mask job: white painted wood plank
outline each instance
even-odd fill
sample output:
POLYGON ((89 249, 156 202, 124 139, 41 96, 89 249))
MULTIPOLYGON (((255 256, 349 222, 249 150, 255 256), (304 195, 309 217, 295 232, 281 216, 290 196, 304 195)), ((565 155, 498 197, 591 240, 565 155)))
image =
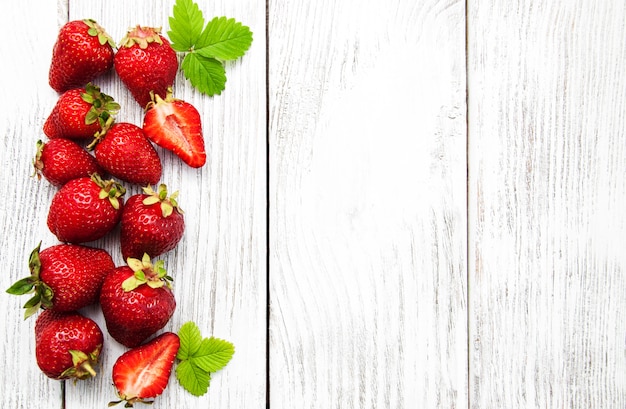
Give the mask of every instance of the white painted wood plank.
POLYGON ((626 9, 624 1, 530 1, 500 2, 473 0, 469 2, 469 60, 470 286, 470 399, 472 408, 626 408, 626 362, 625 349, 626 319, 626 254, 623 243, 626 232, 626 149, 626 46, 626 9))
MULTIPOLYGON (((198 399, 180 388, 173 377, 165 394, 156 400, 153 408, 240 407, 260 407, 265 404, 266 332, 266 212, 265 3, 254 0, 243 0, 235 2, 197 2, 207 18, 225 15, 250 26, 255 35, 252 48, 240 61, 227 64, 227 87, 223 94, 211 99, 195 92, 180 73, 175 86, 175 96, 193 103, 202 114, 208 157, 208 164, 200 170, 191 169, 169 153, 159 148, 164 164, 163 181, 173 190, 179 190, 187 224, 185 236, 176 250, 162 257, 175 281, 177 309, 166 329, 175 331, 187 320, 195 321, 206 336, 212 335, 233 341, 237 353, 225 370, 214 375, 208 394, 198 399)), ((46 245, 56 244, 56 239, 46 230, 47 207, 55 189, 30 179, 30 162, 37 138, 43 137, 41 127, 58 96, 47 86, 47 74, 53 41, 59 26, 69 19, 94 18, 118 41, 128 28, 137 24, 162 26, 165 33, 174 1, 75 1, 66 6, 53 7, 13 2, 3 2, 4 15, 15 16, 13 25, 3 26, 3 55, 19 55, 21 59, 6 59, 3 88, 13 99, 4 99, 2 113, 3 135, 2 164, 16 162, 11 167, 2 165, 2 226, 10 235, 2 236, 2 262, 8 272, 2 279, 4 289, 27 272, 27 255, 40 239, 46 245)), ((34 362, 33 322, 23 324, 21 306, 25 300, 7 296, 0 299, 8 317, 2 324, 2 352, 8 366, 0 373, 3 407, 60 408, 60 383, 44 380, 34 362)), ((107 335, 99 376, 94 380, 77 384, 67 383, 66 408, 104 407, 116 397, 111 382, 111 368, 114 361, 125 349, 107 335)), ((142 111, 118 79, 112 74, 95 81, 123 106, 117 120, 141 125, 142 111)), ((123 264, 115 234, 92 244, 108 249, 118 265, 123 264)), ((84 311, 105 327, 99 308, 94 307, 84 311)), ((130 194, 138 192, 140 187, 127 185, 130 194)))
POLYGON ((275 1, 269 1, 270 190, 270 408, 343 408, 462 407, 467 405, 467 365, 465 237, 466 233, 464 2, 455 1, 275 1))

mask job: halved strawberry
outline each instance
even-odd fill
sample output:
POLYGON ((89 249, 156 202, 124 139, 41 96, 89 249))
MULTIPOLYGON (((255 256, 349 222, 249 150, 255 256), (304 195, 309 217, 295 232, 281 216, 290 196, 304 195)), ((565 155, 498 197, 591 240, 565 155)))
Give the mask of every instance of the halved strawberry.
POLYGON ((162 394, 168 383, 171 372, 180 344, 180 339, 175 333, 165 332, 147 343, 128 351, 121 355, 113 365, 112 376, 120 400, 108 403, 111 406, 126 401, 125 407, 131 407, 135 402, 152 403, 146 399, 153 398, 162 394))
POLYGON ((203 166, 206 162, 206 155, 200 114, 193 105, 185 101, 173 98, 171 87, 165 99, 153 93, 153 101, 147 105, 143 125, 144 132, 151 141, 162 147, 171 151, 178 156, 188 165, 195 168, 203 166))

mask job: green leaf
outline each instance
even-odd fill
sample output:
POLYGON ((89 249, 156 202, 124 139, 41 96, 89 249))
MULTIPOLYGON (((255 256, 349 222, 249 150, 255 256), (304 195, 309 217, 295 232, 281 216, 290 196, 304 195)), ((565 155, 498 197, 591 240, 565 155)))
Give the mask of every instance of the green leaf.
POLYGON ((210 382, 210 374, 197 366, 191 361, 186 360, 179 363, 176 368, 176 376, 182 386, 194 396, 200 396, 207 393, 210 382))
POLYGON ((203 339, 200 347, 193 357, 193 363, 207 372, 214 372, 218 371, 227 365, 234 353, 234 348, 233 344, 227 341, 212 337, 203 339))
POLYGON ((6 290, 7 293, 15 295, 23 295, 33 291, 34 286, 38 280, 34 276, 30 276, 19 280, 6 290))
POLYGON ((179 362, 176 368, 176 375, 181 385, 192 394, 196 396, 204 395, 208 389, 210 381, 210 373, 222 369, 230 360, 234 353, 234 346, 230 342, 212 337, 210 338, 203 338, 199 329, 196 324, 190 321, 182 325, 178 333, 180 341, 180 346, 177 355, 179 362))
POLYGON ((183 71, 185 76, 197 90, 210 96, 221 94, 221 91, 225 89, 226 77, 224 67, 221 62, 213 58, 208 58, 200 55, 194 52, 186 55, 181 65, 183 71))
POLYGON ((195 46, 196 52, 205 57, 212 57, 223 60, 233 60, 242 57, 251 45, 253 39, 251 30, 234 19, 229 19, 225 17, 216 17, 207 24, 195 46))
POLYGON ((197 4, 191 0, 177 0, 173 8, 173 16, 169 18, 170 29, 167 34, 168 34, 173 49, 180 52, 184 52, 192 50, 202 32, 204 24, 204 18, 197 4))
POLYGON ((189 321, 181 326, 178 334, 180 341, 180 346, 176 357, 180 360, 186 360, 194 356, 202 344, 202 336, 200 330, 194 322, 189 321))

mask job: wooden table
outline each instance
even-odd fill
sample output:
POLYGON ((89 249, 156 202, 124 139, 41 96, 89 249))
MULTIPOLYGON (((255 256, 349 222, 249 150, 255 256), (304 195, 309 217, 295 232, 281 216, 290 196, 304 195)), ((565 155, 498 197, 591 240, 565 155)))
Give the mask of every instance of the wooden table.
MULTIPOLYGON (((179 387, 175 379, 152 407, 156 408, 573 408, 626 408, 626 3, 622 0, 494 1, 412 0, 221 0, 198 2, 206 18, 225 15, 248 25, 254 33, 253 46, 241 60, 227 64, 227 86, 222 95, 209 98, 196 93, 181 74, 175 84, 176 96, 193 103, 202 112, 209 162, 201 170, 191 169, 162 149, 165 184, 179 192, 188 227, 179 248, 162 257, 174 279, 178 308, 166 329, 176 331, 185 321, 194 320, 205 334, 231 340, 237 348, 231 364, 214 376, 208 394, 197 399, 179 387)), ((46 0, 2 1, 1 52, 2 57, 1 148, 0 253, 3 289, 27 274, 27 256, 40 240, 44 247, 57 243, 44 222, 55 188, 31 178, 35 142, 43 137, 42 124, 59 96, 47 85, 47 72, 56 32, 68 19, 95 18, 117 41, 135 24, 167 27, 174 0, 46 0)), ((67 384, 64 397, 59 382, 43 377, 34 360, 34 319, 22 320, 23 299, 5 294, 0 300, 2 316, 0 335, 0 399, 4 408, 78 408, 103 408, 116 397, 111 382, 111 364, 125 349, 107 336, 100 374, 92 381, 67 384)), ((141 124, 143 113, 116 76, 110 74, 97 82, 123 106, 117 120, 141 124)), ((108 249, 118 265, 122 264, 116 234, 92 244, 108 249)), ((98 307, 84 311, 103 325, 98 307)))

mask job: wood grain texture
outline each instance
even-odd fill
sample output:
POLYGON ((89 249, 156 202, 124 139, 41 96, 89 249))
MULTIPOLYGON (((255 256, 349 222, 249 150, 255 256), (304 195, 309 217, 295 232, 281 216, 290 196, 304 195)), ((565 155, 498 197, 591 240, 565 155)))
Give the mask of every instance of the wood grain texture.
POLYGON ((296 2, 279 0, 269 2, 270 194, 270 408, 347 408, 464 407, 467 403, 466 297, 465 242, 466 233, 464 2, 452 1, 341 1, 296 2))
MULTIPOLYGON (((232 17, 249 26, 254 33, 253 46, 243 58, 227 65, 227 86, 222 95, 211 98, 198 94, 180 73, 173 94, 194 104, 201 113, 208 157, 207 165, 200 169, 191 169, 166 150, 157 149, 163 161, 163 181, 172 191, 179 190, 179 202, 185 213, 187 231, 176 249, 161 257, 174 280, 177 309, 166 329, 176 331, 185 321, 194 320, 205 335, 227 339, 235 344, 236 353, 226 370, 214 374, 209 392, 199 399, 181 389, 173 375, 167 391, 154 402, 153 408, 242 407, 261 407, 265 404, 266 332, 266 170, 265 3, 253 0, 233 2, 197 2, 207 19, 217 16, 232 17)), ((62 2, 46 11, 38 6, 23 7, 23 3, 5 2, 2 6, 20 22, 3 32, 12 43, 2 45, 3 55, 21 55, 31 60, 10 62, 11 94, 19 96, 2 110, 2 123, 7 137, 3 136, 2 163, 15 162, 13 166, 3 166, 2 227, 13 234, 3 237, 2 263, 10 274, 3 275, 2 284, 5 289, 16 279, 26 274, 28 253, 41 239, 44 246, 56 244, 56 239, 46 228, 47 207, 55 189, 28 177, 36 140, 42 136, 41 127, 58 96, 47 86, 47 74, 53 42, 59 27, 69 19, 94 18, 118 42, 128 28, 137 25, 162 26, 166 33, 174 1, 91 1, 73 0, 68 5, 62 2), (34 16, 40 31, 32 31, 26 22, 34 16), (13 81, 20 77, 32 78, 32 83, 13 81), (29 51, 18 50, 18 45, 24 42, 29 51)), ((2 308, 9 315, 2 332, 3 357, 7 357, 7 368, 0 374, 2 407, 60 408, 60 383, 46 380, 36 366, 33 356, 33 321, 22 323, 20 306, 26 299, 2 297, 2 308)), ((126 349, 107 335, 98 378, 85 382, 67 383, 66 404, 67 409, 104 407, 116 397, 111 378, 111 368, 115 360, 126 349)), ((141 125, 143 117, 141 109, 113 73, 94 81, 123 106, 116 120, 141 125)), ((110 251, 117 265, 123 265, 119 248, 119 231, 93 244, 110 251)), ((98 306, 84 311, 106 329, 98 306)), ((140 186, 126 185, 129 195, 140 192, 140 186)))
POLYGON ((623 173, 626 168, 626 90, 625 3, 621 1, 501 2, 470 0, 468 24, 470 217, 470 400, 472 408, 626 408, 625 351, 626 319, 626 254, 623 243, 626 232, 626 180, 623 173))

